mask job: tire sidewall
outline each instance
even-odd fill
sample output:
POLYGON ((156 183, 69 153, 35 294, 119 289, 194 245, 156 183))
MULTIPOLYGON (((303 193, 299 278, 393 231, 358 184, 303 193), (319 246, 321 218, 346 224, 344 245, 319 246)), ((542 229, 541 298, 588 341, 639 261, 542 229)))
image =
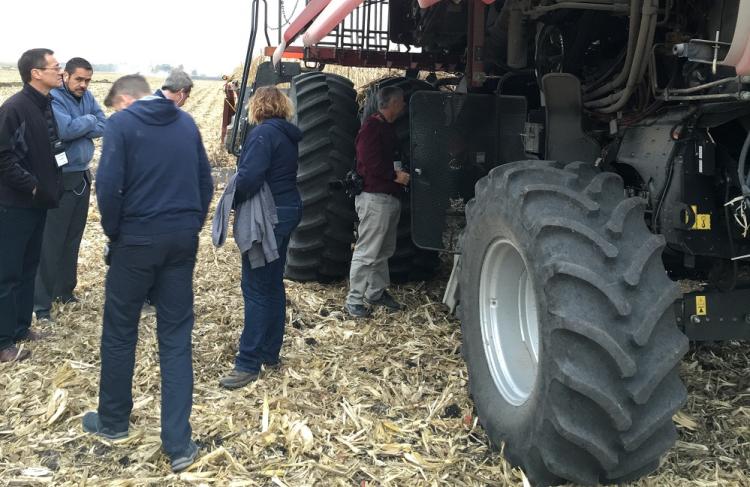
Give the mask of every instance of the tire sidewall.
MULTIPOLYGON (((549 319, 545 297, 540 282, 541 270, 534 267, 534 259, 528 254, 533 243, 529 234, 517 218, 512 217, 514 211, 499 198, 487 210, 468 225, 462 248, 460 298, 464 358, 469 368, 471 390, 474 402, 477 406, 479 418, 491 438, 500 438, 505 442, 513 445, 512 451, 518 453, 525 450, 532 441, 536 428, 535 420, 543 417, 543 386, 546 382, 545 349, 549 333, 547 323, 549 319), (497 239, 506 239, 513 243, 522 255, 531 278, 536 300, 539 328, 539 362, 534 386, 527 400, 518 406, 509 403, 498 390, 490 372, 484 350, 480 319, 480 284, 483 263, 489 246, 497 239), (491 431, 495 425, 503 424, 503 431, 491 431)), ((502 272, 502 268, 495 271, 502 272)))

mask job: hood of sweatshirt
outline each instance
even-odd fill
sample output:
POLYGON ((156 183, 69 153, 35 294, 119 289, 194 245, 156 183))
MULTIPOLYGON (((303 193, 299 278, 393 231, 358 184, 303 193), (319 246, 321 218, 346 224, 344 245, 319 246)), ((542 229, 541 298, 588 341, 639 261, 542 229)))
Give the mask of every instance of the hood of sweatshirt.
POLYGON ((171 100, 162 98, 147 98, 138 100, 125 110, 139 119, 144 123, 148 125, 158 126, 167 125, 175 121, 180 116, 180 110, 171 100))
POLYGON ((303 135, 299 128, 293 124, 281 118, 274 118, 263 121, 263 124, 267 124, 277 129, 282 132, 293 142, 298 142, 302 139, 303 135))

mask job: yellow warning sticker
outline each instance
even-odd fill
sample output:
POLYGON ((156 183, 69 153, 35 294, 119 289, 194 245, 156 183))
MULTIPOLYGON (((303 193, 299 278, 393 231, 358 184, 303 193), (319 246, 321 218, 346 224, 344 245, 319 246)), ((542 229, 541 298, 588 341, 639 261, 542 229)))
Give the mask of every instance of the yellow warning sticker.
POLYGON ((695 297, 696 309, 696 315, 701 316, 705 316, 707 313, 707 307, 706 296, 698 295, 695 297))
POLYGON ((695 216, 695 221, 691 229, 694 230, 711 230, 711 213, 698 213, 698 209, 697 205, 691 205, 691 209, 692 209, 695 216))

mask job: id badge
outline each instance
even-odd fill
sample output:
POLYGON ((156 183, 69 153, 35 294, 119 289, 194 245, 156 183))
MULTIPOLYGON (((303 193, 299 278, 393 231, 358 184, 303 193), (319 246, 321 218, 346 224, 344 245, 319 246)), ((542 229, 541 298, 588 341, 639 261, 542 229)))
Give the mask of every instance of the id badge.
POLYGON ((61 153, 55 155, 56 162, 58 167, 61 167, 69 163, 65 152, 61 152, 61 153))

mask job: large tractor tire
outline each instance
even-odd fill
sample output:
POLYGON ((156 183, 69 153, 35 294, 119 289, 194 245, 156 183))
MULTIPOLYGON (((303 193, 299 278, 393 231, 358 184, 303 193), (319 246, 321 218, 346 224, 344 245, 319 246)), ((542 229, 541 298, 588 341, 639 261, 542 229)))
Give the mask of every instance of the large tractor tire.
MULTIPOLYGON (((411 209, 410 194, 405 194, 402 200, 402 206, 397 233, 397 246, 393 256, 389 260, 390 277, 393 282, 400 283, 429 279, 434 275, 440 264, 438 252, 421 249, 414 244, 411 233, 411 209)), ((362 122, 377 110, 377 91, 387 86, 396 86, 401 88, 404 92, 407 105, 412 94, 416 91, 434 91, 433 87, 425 81, 402 77, 395 77, 382 80, 369 87, 365 94, 361 117, 362 122)), ((409 116, 408 111, 394 122, 399 141, 399 151, 405 166, 410 166, 410 141, 409 116)))
POLYGON ((302 220, 291 236, 287 254, 285 278, 302 281, 331 281, 347 275, 352 254, 353 233, 356 216, 352 200, 348 198, 343 190, 330 188, 330 182, 342 180, 347 172, 352 169, 355 156, 354 141, 359 125, 356 95, 352 82, 340 76, 328 73, 312 72, 298 75, 292 80, 289 94, 295 106, 295 123, 304 134, 299 146, 299 167, 297 181, 304 207, 302 220))
POLYGON ((667 277, 660 257, 665 244, 664 237, 650 233, 644 222, 644 200, 624 197, 622 178, 581 163, 561 164, 545 161, 526 161, 499 166, 476 184, 476 197, 467 204, 467 226, 461 240, 462 251, 459 286, 464 358, 468 364, 470 387, 479 418, 493 445, 504 445, 504 453, 511 463, 522 468, 535 485, 618 483, 636 479, 656 469, 663 454, 673 445, 678 435, 671 417, 686 401, 686 391, 677 372, 689 342, 676 326, 673 304, 679 294, 677 285, 667 277))

